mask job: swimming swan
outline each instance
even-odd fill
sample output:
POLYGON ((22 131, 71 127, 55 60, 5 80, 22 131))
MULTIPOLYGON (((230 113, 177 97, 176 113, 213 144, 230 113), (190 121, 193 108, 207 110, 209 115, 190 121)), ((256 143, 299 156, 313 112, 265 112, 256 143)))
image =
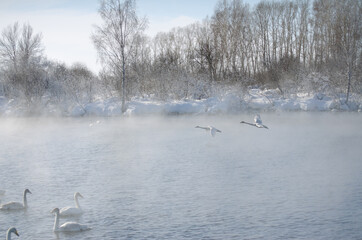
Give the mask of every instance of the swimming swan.
POLYGON ((65 207, 61 209, 60 210, 60 217, 73 216, 77 215, 81 215, 83 212, 80 206, 78 201, 78 197, 84 198, 83 197, 79 192, 76 192, 74 195, 74 199, 76 207, 65 207))
POLYGON ((23 203, 19 202, 11 202, 3 204, 0 206, 0 210, 15 210, 26 209, 28 207, 27 202, 27 196, 26 198, 27 193, 31 193, 29 189, 25 189, 24 191, 23 198, 23 203))
POLYGON ((53 229, 54 232, 77 232, 82 231, 89 230, 92 229, 88 227, 88 226, 74 222, 67 222, 59 226, 59 212, 60 212, 59 208, 55 208, 50 212, 55 214, 55 221, 53 229))
POLYGON ((254 123, 250 123, 243 121, 239 122, 242 123, 246 124, 260 128, 264 128, 269 129, 268 127, 262 124, 262 121, 259 114, 256 114, 254 118, 254 123))
POLYGON ((197 126, 194 128, 199 128, 203 129, 207 131, 210 131, 211 136, 214 137, 216 133, 216 132, 220 132, 221 134, 221 131, 217 129, 212 126, 203 127, 197 126))
POLYGON ((19 235, 15 227, 12 227, 8 229, 6 235, 6 240, 11 240, 11 233, 13 233, 18 236, 19 236, 19 235))

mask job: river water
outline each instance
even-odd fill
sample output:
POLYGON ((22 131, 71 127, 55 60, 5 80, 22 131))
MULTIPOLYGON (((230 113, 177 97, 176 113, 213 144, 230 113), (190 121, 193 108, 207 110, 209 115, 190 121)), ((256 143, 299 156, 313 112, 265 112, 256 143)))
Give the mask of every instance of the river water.
POLYGON ((270 129, 260 129, 238 122, 243 121, 253 121, 253 115, 207 116, 189 116, 109 118, 51 119, 46 118, 16 119, 0 119, 0 189, 7 191, 0 199, 3 204, 9 201, 22 201, 22 193, 26 187, 33 193, 27 196, 29 208, 25 211, 0 211, 0 238, 5 238, 6 229, 14 225, 21 236, 13 239, 362 239, 362 115, 357 113, 263 113, 262 120, 270 129), (54 207, 74 206, 73 192, 79 192, 85 197, 79 200, 84 213, 81 217, 61 219, 61 224, 67 221, 76 221, 91 227, 91 231, 53 234, 54 217, 50 212, 54 207), (195 128, 196 125, 212 125, 222 131, 214 137, 204 130, 195 128))

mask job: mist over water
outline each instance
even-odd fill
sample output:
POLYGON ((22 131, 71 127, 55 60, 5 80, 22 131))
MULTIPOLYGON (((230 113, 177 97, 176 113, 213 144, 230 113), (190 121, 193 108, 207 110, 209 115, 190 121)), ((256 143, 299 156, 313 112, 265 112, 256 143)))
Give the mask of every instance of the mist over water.
POLYGON ((265 113, 260 116, 269 130, 240 124, 241 120, 252 122, 254 115, 153 117, 56 119, 0 119, 0 189, 6 190, 6 195, 0 198, 1 202, 21 201, 24 189, 29 188, 33 194, 28 195, 29 210, 14 212, 0 211, 0 237, 5 238, 5 232, 11 226, 17 227, 21 239, 291 239, 358 239, 362 234, 362 148, 362 115, 346 113, 265 113), (91 226, 92 230, 73 234, 53 233, 54 216, 49 212, 56 207, 74 206, 73 194, 78 191, 85 197, 79 200, 84 213, 81 217, 61 219, 61 224, 67 221, 75 221, 91 226), (213 139, 207 131, 195 128, 196 125, 204 126, 211 125, 221 130, 213 139))

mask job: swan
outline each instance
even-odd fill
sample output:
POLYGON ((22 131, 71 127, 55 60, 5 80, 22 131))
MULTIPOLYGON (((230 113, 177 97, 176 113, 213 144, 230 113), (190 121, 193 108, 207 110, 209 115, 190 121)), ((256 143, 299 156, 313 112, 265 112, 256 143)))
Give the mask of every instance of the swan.
POLYGON ((259 114, 256 114, 254 118, 254 123, 250 123, 243 121, 239 122, 242 123, 246 124, 260 128, 264 128, 269 129, 268 127, 262 124, 262 121, 259 114))
POLYGON ((95 123, 96 124, 100 124, 101 122, 102 121, 98 120, 94 123, 90 123, 89 126, 89 127, 93 127, 95 123))
POLYGON ((15 210, 26 209, 28 207, 27 202, 27 196, 26 198, 27 193, 31 193, 29 189, 25 189, 24 191, 23 198, 23 203, 19 202, 11 202, 3 204, 0 206, 0 210, 15 210))
POLYGON ((221 131, 212 126, 203 127, 197 126, 194 128, 199 128, 203 129, 207 131, 210 131, 211 136, 214 137, 216 133, 216 132, 220 132, 221 134, 221 131))
POLYGON ((80 224, 76 222, 67 222, 59 226, 59 215, 60 211, 59 208, 55 208, 50 212, 55 214, 55 221, 53 229, 54 232, 77 232, 82 231, 89 230, 92 228, 90 228, 86 225, 80 224))
POLYGON ((15 227, 12 227, 8 229, 6 235, 6 240, 11 240, 11 233, 13 233, 18 236, 19 236, 19 235, 15 227))
POLYGON ((83 197, 79 192, 75 192, 77 193, 74 193, 74 199, 76 207, 65 207, 60 209, 60 216, 62 217, 78 215, 81 215, 83 212, 80 206, 78 201, 78 197, 84 198, 83 197))

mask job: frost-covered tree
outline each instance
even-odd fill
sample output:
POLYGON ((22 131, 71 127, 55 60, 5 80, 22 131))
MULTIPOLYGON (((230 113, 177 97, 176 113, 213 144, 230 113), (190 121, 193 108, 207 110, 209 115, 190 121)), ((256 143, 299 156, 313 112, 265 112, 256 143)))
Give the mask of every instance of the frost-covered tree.
POLYGON ((94 99, 95 78, 92 72, 84 65, 80 63, 75 63, 70 67, 69 72, 69 77, 66 85, 68 94, 74 99, 77 104, 81 105, 85 103, 91 103, 94 99))
POLYGON ((354 73, 357 71, 358 62, 358 58, 361 51, 362 45, 362 1, 344 0, 342 1, 337 1, 336 6, 338 10, 336 14, 336 19, 334 27, 335 43, 335 51, 339 57, 344 66, 345 72, 347 72, 347 81, 346 99, 345 103, 348 104, 351 86, 352 79, 357 77, 358 81, 362 81, 360 77, 354 73))
POLYGON ((92 36, 93 42, 98 52, 101 61, 106 68, 110 70, 112 74, 120 78, 120 87, 122 99, 122 111, 126 111, 125 100, 126 100, 127 74, 131 61, 129 58, 133 55, 132 52, 135 51, 136 41, 146 28, 147 22, 145 18, 139 18, 136 13, 136 0, 102 0, 101 5, 99 9, 99 13, 103 21, 102 26, 95 26, 95 31, 92 36))
POLYGON ((39 100, 46 90, 48 82, 44 64, 43 47, 41 41, 42 37, 40 33, 34 34, 33 29, 29 24, 25 24, 20 28, 18 23, 16 23, 11 26, 9 26, 3 30, 0 39, 0 61, 2 68, 3 74, 5 77, 5 92, 7 95, 24 96, 29 104, 34 103, 39 100))

